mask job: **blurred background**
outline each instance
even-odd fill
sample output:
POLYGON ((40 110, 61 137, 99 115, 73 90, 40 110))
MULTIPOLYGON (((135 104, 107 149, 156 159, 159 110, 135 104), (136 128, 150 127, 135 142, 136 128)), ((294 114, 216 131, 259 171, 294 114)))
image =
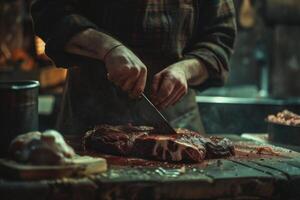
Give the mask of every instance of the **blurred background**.
MULTIPOLYGON (((264 120, 268 114, 277 113, 285 108, 300 114, 300 44, 299 40, 300 30, 300 0, 235 0, 237 13, 237 19, 239 31, 234 55, 231 61, 231 70, 230 77, 225 87, 221 88, 213 88, 198 94, 197 99, 207 133, 229 133, 233 134, 252 133, 266 133, 267 126, 264 120)), ((40 130, 53 128, 58 114, 66 73, 64 69, 56 68, 51 61, 44 53, 44 42, 34 35, 29 9, 31 0, 0 0, 0 80, 26 80, 31 79, 40 81, 39 102, 39 124, 40 130)))

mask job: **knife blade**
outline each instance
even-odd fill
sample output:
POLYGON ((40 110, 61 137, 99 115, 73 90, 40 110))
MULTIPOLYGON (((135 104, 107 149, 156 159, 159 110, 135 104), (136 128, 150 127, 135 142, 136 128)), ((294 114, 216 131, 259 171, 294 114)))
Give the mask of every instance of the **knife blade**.
POLYGON ((143 107, 143 111, 139 114, 143 121, 144 121, 148 124, 151 125, 158 130, 159 130, 159 133, 164 134, 176 134, 176 132, 172 126, 171 126, 167 120, 161 113, 152 103, 147 97, 143 92, 139 101, 139 105, 142 109, 143 107))

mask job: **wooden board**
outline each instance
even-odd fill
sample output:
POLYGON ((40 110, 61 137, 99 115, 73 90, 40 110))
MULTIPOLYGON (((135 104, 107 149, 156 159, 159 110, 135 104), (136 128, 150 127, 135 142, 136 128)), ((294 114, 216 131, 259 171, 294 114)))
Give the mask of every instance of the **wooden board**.
POLYGON ((53 166, 40 166, 28 165, 17 163, 13 161, 2 159, 0 159, 0 177, 19 179, 26 180, 32 180, 51 179, 67 177, 74 176, 80 176, 93 174, 102 172, 107 170, 107 164, 105 159, 101 158, 94 158, 87 156, 79 156, 74 158, 70 164, 53 166))
POLYGON ((180 168, 170 169, 141 167, 137 168, 133 167, 112 167, 106 172, 90 178, 93 182, 97 183, 98 191, 102 191, 96 196, 109 199, 130 199, 134 196, 138 199, 168 199, 215 199, 223 197, 230 199, 234 197, 242 197, 245 199, 267 199, 273 196, 276 192, 275 188, 277 187, 272 175, 257 170, 234 162, 229 160, 212 160, 207 163, 207 166, 188 168, 184 170, 180 168))

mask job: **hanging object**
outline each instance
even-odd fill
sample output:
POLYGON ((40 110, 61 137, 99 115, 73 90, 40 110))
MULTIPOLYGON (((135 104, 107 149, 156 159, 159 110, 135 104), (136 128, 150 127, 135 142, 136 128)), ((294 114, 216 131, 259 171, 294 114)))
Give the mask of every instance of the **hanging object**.
POLYGON ((255 22, 255 10, 252 5, 251 2, 251 0, 243 0, 240 11, 239 20, 240 26, 244 28, 252 28, 254 26, 255 22))

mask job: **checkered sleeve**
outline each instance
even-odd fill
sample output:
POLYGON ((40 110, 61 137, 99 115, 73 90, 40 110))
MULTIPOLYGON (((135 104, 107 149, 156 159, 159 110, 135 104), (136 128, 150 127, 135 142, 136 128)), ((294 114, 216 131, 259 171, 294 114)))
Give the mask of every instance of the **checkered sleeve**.
POLYGON ((209 74, 209 77, 207 81, 196 87, 196 89, 202 90, 214 86, 223 86, 228 76, 229 68, 229 59, 233 52, 233 48, 237 30, 236 23, 235 10, 233 0, 204 0, 203 3, 198 5, 198 20, 196 35, 190 46, 184 50, 184 58, 196 58, 202 61, 207 69, 209 74))
POLYGON ((71 37, 80 32, 88 28, 97 28, 97 26, 91 22, 81 14, 80 9, 79 1, 75 0, 36 0, 32 2, 31 10, 31 14, 33 19, 34 25, 35 33, 43 39, 46 43, 46 54, 54 61, 57 66, 66 66, 70 65, 68 57, 73 57, 64 51, 64 47, 71 37))

